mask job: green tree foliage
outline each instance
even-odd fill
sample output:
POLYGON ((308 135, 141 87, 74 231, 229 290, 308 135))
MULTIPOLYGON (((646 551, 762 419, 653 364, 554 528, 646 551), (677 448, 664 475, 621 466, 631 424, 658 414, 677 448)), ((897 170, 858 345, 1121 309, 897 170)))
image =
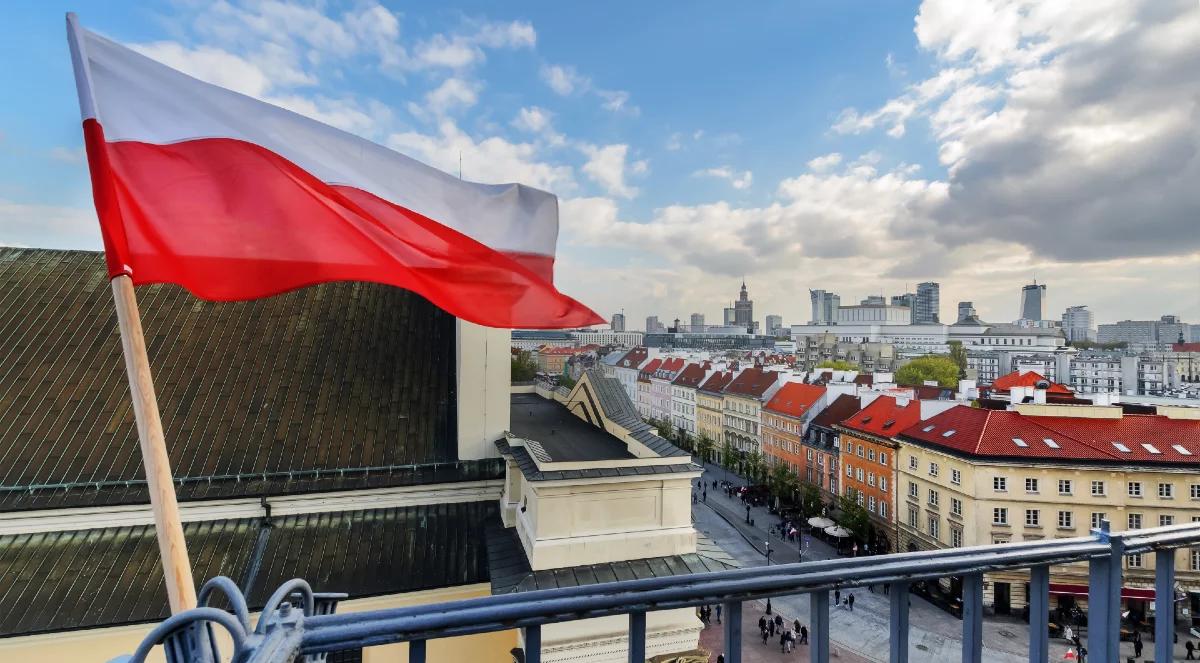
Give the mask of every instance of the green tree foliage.
POLYGON ((674 440, 674 429, 671 423, 665 420, 661 420, 651 419, 650 424, 656 428, 659 435, 665 439, 670 440, 674 440))
POLYGON ((839 524, 846 528, 858 541, 866 541, 870 531, 869 515, 864 507, 857 503, 857 490, 851 489, 839 499, 838 507, 840 514, 837 520, 839 524))
POLYGON ((512 383, 527 382, 534 380, 537 372, 537 365, 529 351, 523 350, 512 356, 511 365, 511 379, 512 383))
POLYGON ((821 510, 822 502, 820 489, 815 485, 806 481, 801 481, 798 489, 799 505, 803 513, 813 515, 818 514, 821 510))
POLYGON ((770 471, 769 480, 771 491, 774 496, 785 502, 791 502, 795 496, 796 491, 799 485, 798 477, 792 472, 788 466, 781 462, 774 465, 770 471))
POLYGON ((949 341, 949 347, 950 351, 949 355, 950 359, 954 362, 958 369, 958 376, 960 380, 966 377, 967 361, 967 353, 961 341, 949 341))
POLYGON ((1128 347, 1128 343, 1124 341, 1120 341, 1104 343, 1094 341, 1080 340, 1067 342, 1068 346, 1086 350, 1094 349, 1099 350, 1113 350, 1124 349, 1128 347))
POLYGON ((765 464, 764 459, 761 453, 757 451, 753 451, 746 455, 745 467, 747 478, 752 481, 757 482, 761 481, 765 470, 765 464))
POLYGON ((836 370, 843 370, 854 371, 859 370, 859 366, 851 362, 843 360, 824 360, 814 367, 818 369, 825 368, 836 370))
POLYGON ((734 447, 727 439, 721 442, 721 463, 724 468, 728 470, 733 469, 735 461, 734 447))
POLYGON ((696 453, 700 456, 703 461, 707 461, 711 460, 712 453, 714 450, 715 445, 714 441, 703 434, 700 434, 696 444, 696 453))
POLYGON ((906 364, 896 371, 896 382, 901 385, 918 386, 929 380, 936 381, 940 386, 953 388, 957 386, 959 378, 959 368, 950 357, 942 355, 932 355, 916 358, 906 364))

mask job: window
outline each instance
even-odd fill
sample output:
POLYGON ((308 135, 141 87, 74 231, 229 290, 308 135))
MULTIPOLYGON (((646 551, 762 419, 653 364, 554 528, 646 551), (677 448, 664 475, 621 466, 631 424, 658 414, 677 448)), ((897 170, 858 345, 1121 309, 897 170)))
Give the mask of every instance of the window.
POLYGON ((876 453, 874 449, 868 449, 868 460, 874 462, 876 459, 876 453))
POLYGON ((1128 495, 1131 497, 1142 497, 1142 486, 1141 482, 1136 482, 1132 481, 1128 483, 1128 495))
MULTIPOLYGON (((958 528, 951 527, 950 532, 950 542, 952 547, 962 547, 963 543, 963 531, 958 528)), ((1193 551, 1193 560, 1197 560, 1197 553, 1193 551)))
POLYGON ((951 483, 957 485, 961 484, 961 471, 957 469, 951 469, 951 483))
POLYGON ((1174 524, 1174 517, 1171 515, 1159 515, 1159 526, 1162 527, 1170 526, 1174 524))
POLYGON ((1025 478, 1025 488, 1026 492, 1034 493, 1038 492, 1038 478, 1025 478))
POLYGON ((1194 549, 1190 551, 1190 571, 1200 571, 1200 549, 1194 549))
POLYGON ((908 487, 908 496, 912 498, 918 498, 918 485, 914 482, 909 482, 908 487))
POLYGON ((929 464, 929 475, 933 477, 937 477, 939 473, 939 467, 937 463, 931 462, 929 464))
POLYGON ((1007 490, 1007 485, 1005 477, 994 477, 993 481, 993 485, 994 491, 1003 492, 1007 490))
POLYGON ((1092 512, 1091 515, 1091 528, 1096 529, 1100 529, 1102 525, 1102 521, 1106 518, 1106 514, 1102 512, 1092 512))
POLYGON ((1160 498, 1167 499, 1173 499, 1173 484, 1167 483, 1158 483, 1158 494, 1160 498))
POLYGON ((1070 480, 1060 479, 1058 482, 1058 491, 1060 495, 1068 495, 1072 494, 1073 488, 1073 482, 1070 480))
POLYGON ((857 447, 857 456, 862 457, 864 457, 864 447, 862 444, 858 444, 857 447))
POLYGON ((869 472, 867 476, 867 481, 869 486, 874 487, 876 482, 875 481, 875 475, 873 472, 869 472))
POLYGON ((1138 513, 1129 513, 1128 516, 1128 529, 1142 529, 1142 515, 1138 513))
POLYGON ((846 466, 846 476, 849 478, 853 478, 853 472, 852 467, 851 465, 847 463, 846 466))
POLYGON ((929 505, 935 507, 939 505, 939 493, 931 488, 928 493, 929 505))
POLYGON ((1190 497, 1193 499, 1200 499, 1200 484, 1190 484, 1190 497))
POLYGON ((993 524, 1000 525, 1008 525, 1008 508, 996 507, 993 510, 993 524))
POLYGON ((888 465, 888 460, 887 453, 881 451, 878 456, 880 464, 884 465, 888 465))
POLYGON ((1058 511, 1058 527, 1063 528, 1074 528, 1073 519, 1073 512, 1069 511, 1058 511))
POLYGON ((856 469, 856 477, 858 481, 862 482, 864 479, 864 471, 861 467, 856 469))
POLYGON ((1128 568, 1142 568, 1142 554, 1138 553, 1127 555, 1127 564, 1128 568))
POLYGON ((807 460, 811 462, 813 460, 814 454, 813 450, 808 448, 807 453, 807 460))
POLYGON ((951 497, 951 513, 955 515, 962 516, 962 502, 960 499, 951 497))
POLYGON ((940 523, 940 518, 936 515, 930 515, 928 519, 929 531, 930 536, 936 539, 939 537, 940 523))
POLYGON ((1091 481, 1091 495, 1096 496, 1105 496, 1105 483, 1102 481, 1091 481))
POLYGON ((914 456, 910 456, 909 461, 909 466, 912 471, 918 469, 918 459, 914 456))
POLYGON ((879 516, 886 518, 888 517, 888 503, 885 501, 880 501, 879 506, 879 516))
POLYGON ((878 481, 881 492, 888 492, 888 482, 886 476, 880 476, 878 481))
POLYGON ((1040 510, 1034 509, 1027 509, 1025 512, 1025 525, 1029 527, 1040 527, 1040 510))
POLYGON ((909 506, 908 521, 909 526, 915 529, 918 525, 918 508, 909 506))
POLYGON ((871 513, 875 513, 877 500, 875 496, 869 496, 868 503, 868 509, 871 513))

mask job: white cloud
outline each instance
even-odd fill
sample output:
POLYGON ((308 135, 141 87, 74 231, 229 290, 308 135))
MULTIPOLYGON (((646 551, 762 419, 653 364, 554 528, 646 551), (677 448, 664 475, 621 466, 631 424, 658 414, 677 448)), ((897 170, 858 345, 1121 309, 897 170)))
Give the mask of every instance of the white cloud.
POLYGON ((93 209, 20 203, 0 198, 0 245, 9 246, 61 249, 81 249, 100 250, 102 246, 98 222, 93 209))
POLYGON ((618 113, 624 113, 635 116, 640 115, 640 109, 636 106, 629 103, 630 95, 627 91, 617 90, 602 90, 598 89, 594 92, 603 100, 602 107, 606 110, 618 113))
POLYGON ((664 148, 669 151, 677 151, 682 149, 682 134, 679 132, 674 132, 669 136, 664 148))
POLYGON ((388 138, 387 144, 391 147, 423 161, 446 172, 457 173, 460 155, 464 179, 487 183, 505 183, 518 182, 559 194, 572 191, 575 187, 573 171, 569 166, 551 164, 540 160, 536 145, 529 143, 513 143, 498 137, 476 140, 458 128, 452 120, 443 119, 439 122, 437 133, 433 135, 411 132, 395 133, 388 138))
POLYGON ((438 34, 418 44, 414 50, 415 67, 438 67, 461 69, 486 61, 485 48, 502 49, 532 48, 536 43, 536 33, 532 25, 526 22, 515 21, 507 23, 488 22, 477 25, 469 32, 449 35, 438 34))
POLYGON ((747 189, 751 186, 753 179, 752 172, 748 170, 739 172, 728 166, 722 166, 718 167, 699 170, 693 173, 693 176, 700 177, 712 177, 727 180, 734 189, 741 190, 747 189))
POLYGON ((512 125, 517 128, 527 132, 537 134, 549 129, 551 124, 551 114, 546 110, 536 106, 524 107, 519 110, 517 115, 512 121, 512 125))
POLYGON ((815 172, 822 173, 827 171, 841 163, 842 157, 841 153, 834 152, 821 156, 817 157, 807 162, 809 169, 815 172))
POLYGON ((586 90, 590 85, 590 80, 576 72, 573 67, 557 65, 543 65, 540 69, 539 74, 543 81, 556 93, 562 96, 568 96, 579 90, 586 90))
MULTIPOLYGON (((627 160, 629 149, 627 144, 613 144, 602 146, 583 144, 578 147, 588 159, 582 169, 589 179, 604 188, 608 194, 622 198, 632 198, 637 195, 639 189, 626 183, 627 160)), ((649 166, 645 161, 634 162, 630 169, 635 174, 645 173, 649 166)))
POLYGON ((410 112, 419 117, 425 117, 429 114, 439 117, 454 111, 474 106, 478 101, 477 84, 457 78, 448 78, 436 88, 428 92, 424 97, 424 108, 420 107, 414 104, 409 104, 410 112))

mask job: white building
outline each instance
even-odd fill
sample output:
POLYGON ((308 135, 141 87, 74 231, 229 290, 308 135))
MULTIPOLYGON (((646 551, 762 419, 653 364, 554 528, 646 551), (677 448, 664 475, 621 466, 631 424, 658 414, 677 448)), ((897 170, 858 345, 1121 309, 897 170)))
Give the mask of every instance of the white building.
POLYGON ((624 354, 613 366, 613 375, 625 390, 631 402, 637 405, 639 401, 638 388, 638 378, 641 367, 649 361, 651 356, 655 355, 658 351, 641 347, 637 347, 624 354))
POLYGON ((1069 374, 1060 376, 1060 383, 1064 384, 1080 395, 1093 394, 1118 394, 1123 393, 1122 387, 1123 381, 1122 357, 1115 353, 1087 353, 1073 356, 1069 362, 1069 374))
POLYGON ((630 348, 642 345, 644 333, 640 331, 620 331, 613 329, 584 329, 568 332, 576 342, 576 346, 591 344, 603 346, 616 346, 630 348))
POLYGON ((1097 340, 1102 343, 1123 342, 1127 344, 1127 349, 1136 352, 1151 350, 1169 350, 1171 345, 1177 342, 1181 334, 1185 340, 1191 336, 1191 325, 1179 322, 1178 317, 1166 314, 1156 321, 1142 321, 1126 320, 1111 324, 1099 324, 1097 340))
POLYGON ((671 424, 680 436, 695 439, 697 435, 696 404, 696 394, 698 388, 713 372, 708 361, 701 363, 691 362, 680 372, 672 383, 671 424))
POLYGON ((912 325, 912 309, 906 306, 897 306, 880 303, 870 303, 857 305, 839 307, 836 314, 837 325, 858 324, 903 325, 912 325))
POLYGON ((765 327, 767 335, 777 335, 782 329, 783 325, 782 320, 782 316, 778 315, 767 315, 765 318, 765 327))
POLYGON ((852 343, 878 342, 892 344, 899 350, 922 354, 948 352, 948 341, 959 341, 968 349, 1018 350, 1023 352, 1042 351, 1054 351, 1065 346, 1065 340, 1058 328, 1032 327, 1021 327, 1014 325, 995 325, 969 320, 950 325, 839 324, 835 325, 792 325, 792 338, 829 333, 835 335, 838 341, 852 343))
POLYGON ((1097 331, 1095 326, 1094 315, 1085 305, 1067 307, 1062 316, 1062 328, 1067 341, 1073 342, 1078 341, 1095 341, 1097 337, 1097 331))

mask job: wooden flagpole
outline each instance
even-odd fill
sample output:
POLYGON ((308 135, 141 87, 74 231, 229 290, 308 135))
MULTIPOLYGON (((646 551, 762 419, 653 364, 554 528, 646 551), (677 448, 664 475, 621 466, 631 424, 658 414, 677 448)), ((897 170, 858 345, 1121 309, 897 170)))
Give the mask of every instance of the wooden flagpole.
MULTIPOLYGON (((146 345, 132 280, 127 273, 112 277, 111 282, 142 456, 171 612, 177 613, 196 607, 196 591, 191 570, 160 417, 152 380, 146 345)), ((68 38, 82 118, 85 124, 85 144, 88 140, 86 123, 97 118, 83 36, 74 12, 66 16, 68 38)), ((98 215, 119 211, 114 202, 103 146, 88 144, 88 154, 98 215)), ((106 239, 106 251, 111 250, 106 239)))
POLYGON ((129 275, 118 275, 111 280, 121 339, 144 466, 171 611, 177 613, 197 606, 196 591, 191 570, 161 422, 133 283, 129 275))

